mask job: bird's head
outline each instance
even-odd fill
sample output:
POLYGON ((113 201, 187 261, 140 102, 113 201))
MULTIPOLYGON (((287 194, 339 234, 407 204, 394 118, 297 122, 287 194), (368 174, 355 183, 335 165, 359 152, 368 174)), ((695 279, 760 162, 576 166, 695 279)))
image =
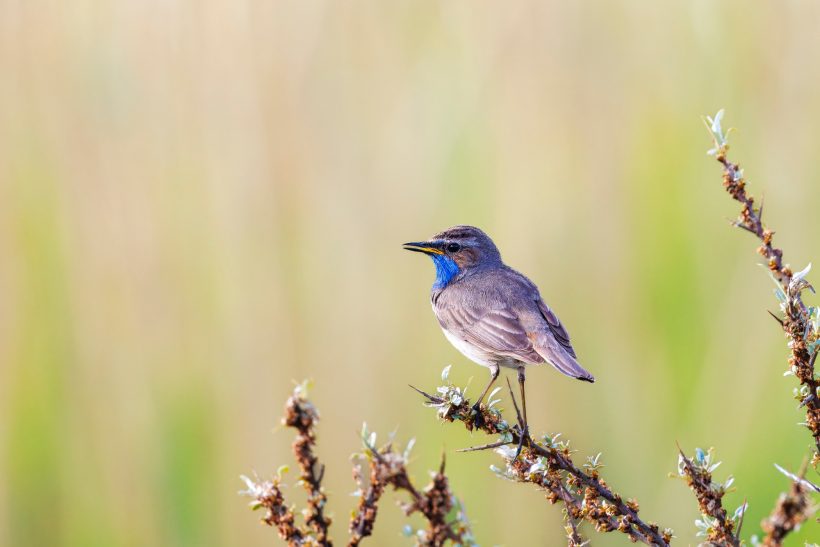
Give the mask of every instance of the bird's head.
POLYGON ((464 276, 479 268, 501 264, 501 259, 499 251, 491 239, 481 230, 475 227, 463 225, 458 225, 436 234, 427 241, 405 243, 403 247, 407 250, 425 253, 432 258, 436 268, 436 278, 433 289, 442 289, 459 276, 464 276))

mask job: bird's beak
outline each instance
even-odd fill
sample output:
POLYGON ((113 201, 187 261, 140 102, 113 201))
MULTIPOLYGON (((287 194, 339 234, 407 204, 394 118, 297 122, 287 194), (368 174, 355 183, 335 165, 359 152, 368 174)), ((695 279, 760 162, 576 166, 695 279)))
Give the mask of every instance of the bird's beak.
POLYGON ((403 248, 406 250, 425 253, 426 254, 445 254, 432 242, 411 242, 403 244, 403 248))

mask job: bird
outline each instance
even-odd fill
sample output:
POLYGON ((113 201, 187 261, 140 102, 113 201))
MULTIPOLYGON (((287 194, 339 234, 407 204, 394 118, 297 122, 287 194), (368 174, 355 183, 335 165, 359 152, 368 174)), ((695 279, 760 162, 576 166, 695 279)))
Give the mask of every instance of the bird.
POLYGON ((564 375, 593 384, 595 377, 580 365, 566 329, 553 311, 544 301, 536 285, 527 277, 505 264, 496 245, 485 232, 475 226, 457 225, 435 234, 429 240, 402 244, 404 249, 428 255, 434 263, 436 275, 430 294, 433 311, 447 340, 467 358, 489 369, 490 380, 472 407, 479 427, 481 418, 480 405, 499 375, 501 368, 516 369, 523 411, 519 449, 525 437, 529 438, 526 413, 525 382, 525 367, 548 363, 564 375))

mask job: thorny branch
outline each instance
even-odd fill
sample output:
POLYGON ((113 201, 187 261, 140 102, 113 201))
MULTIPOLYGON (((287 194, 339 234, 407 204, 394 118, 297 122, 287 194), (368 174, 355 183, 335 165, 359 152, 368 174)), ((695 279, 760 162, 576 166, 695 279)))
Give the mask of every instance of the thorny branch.
POLYGON ((313 451, 316 441, 314 428, 319 419, 318 411, 306 397, 306 383, 297 386, 286 403, 285 412, 282 423, 297 430, 297 435, 292 445, 292 450, 300 469, 300 481, 307 492, 307 506, 303 512, 305 520, 305 526, 296 525, 293 508, 286 504, 280 487, 283 473, 288 470, 286 466, 281 467, 273 480, 259 482, 243 476, 248 489, 241 493, 254 498, 250 505, 254 510, 262 508, 267 510, 261 522, 276 527, 280 537, 291 546, 304 546, 333 547, 327 532, 332 520, 324 514, 327 498, 321 483, 324 475, 324 466, 320 464, 313 451))
POLYGON ((726 510, 722 504, 722 498, 730 489, 734 479, 730 476, 724 484, 713 481, 712 474, 721 462, 712 463, 713 455, 711 450, 705 453, 702 449, 697 449, 693 459, 689 459, 679 447, 678 476, 684 479, 689 487, 695 494, 701 514, 701 518, 695 522, 699 529, 698 535, 705 538, 704 544, 737 547, 743 544, 739 536, 744 514, 747 506, 745 503, 738 507, 733 516, 729 517, 726 510))
POLYGON ((777 295, 781 303, 782 319, 775 316, 789 341, 788 345, 790 350, 789 371, 797 377, 801 386, 797 394, 801 407, 806 406, 806 426, 813 436, 815 447, 812 464, 816 467, 820 460, 820 381, 815 375, 814 367, 820 347, 820 319, 817 308, 807 308, 800 297, 804 289, 814 290, 805 278, 809 268, 795 274, 783 261, 783 251, 772 244, 774 231, 766 228, 762 221, 763 206, 755 208, 755 199, 746 192, 746 182, 741 168, 727 159, 729 147, 727 137, 721 126, 722 110, 713 118, 707 117, 705 121, 716 145, 710 152, 723 167, 723 185, 732 198, 741 203, 741 213, 732 224, 753 234, 762 243, 756 251, 767 260, 766 265, 778 287, 777 295))
MULTIPOLYGON (((600 532, 619 531, 629 536, 631 540, 651 545, 667 546, 671 540, 672 531, 668 529, 661 531, 656 524, 643 521, 639 516, 638 502, 630 499, 626 501, 609 487, 599 474, 599 456, 589 458, 583 470, 573 462, 568 442, 558 440, 559 435, 545 436, 539 440, 525 438, 519 458, 514 458, 521 439, 521 418, 518 426, 512 427, 503 418, 500 411, 493 407, 497 400, 481 406, 479 419, 461 389, 448 382, 437 389, 438 396, 419 391, 426 399, 426 405, 437 408, 438 415, 443 421, 461 423, 469 430, 478 429, 490 435, 500 435, 500 439, 496 442, 472 448, 465 451, 495 449, 505 460, 506 470, 492 468, 499 475, 514 482, 532 483, 546 490, 546 497, 551 504, 564 503, 569 545, 580 545, 584 543, 577 530, 576 521, 588 521, 600 532)), ((441 377, 447 381, 447 368, 441 377)), ((510 389, 511 397, 515 405, 515 396, 510 389)))
POLYGON ((307 507, 305 514, 306 523, 313 532, 317 543, 322 546, 333 546, 327 534, 332 520, 324 514, 327 501, 327 497, 321 485, 324 472, 324 465, 319 463, 317 458, 313 451, 316 441, 314 426, 319 418, 317 411, 311 402, 304 397, 304 389, 297 388, 287 401, 285 409, 284 425, 297 429, 298 433, 292 445, 293 452, 300 468, 300 480, 308 494, 307 507))
MULTIPOLYGON (((420 491, 413 484, 406 468, 412 444, 412 440, 402 454, 394 450, 392 441, 380 448, 375 447, 376 435, 363 431, 364 452, 359 459, 368 463, 369 473, 366 486, 361 462, 354 467, 354 477, 360 484, 358 505, 351 519, 348 546, 358 546, 363 539, 372 534, 378 511, 378 504, 387 486, 408 492, 411 499, 409 503, 402 504, 405 514, 420 513, 428 523, 427 529, 416 531, 415 536, 418 545, 436 547, 443 545, 448 541, 463 546, 475 545, 466 516, 461 504, 451 491, 444 470, 444 459, 429 485, 420 491)), ((300 481, 308 493, 307 506, 302 512, 305 522, 303 526, 297 525, 294 508, 286 504, 281 488, 282 474, 288 469, 282 466, 272 480, 261 481, 242 476, 248 489, 241 493, 252 497, 251 508, 265 510, 262 522, 277 529, 279 535, 289 546, 332 547, 328 532, 331 520, 326 514, 327 497, 322 486, 324 470, 314 453, 316 437, 314 428, 319 418, 318 411, 306 397, 305 383, 295 388, 286 405, 283 424, 298 430, 292 448, 300 469, 300 481)), ((413 530, 408 526, 404 529, 412 534, 413 530)))
MULTIPOLYGON (((378 466, 370 465, 369 482, 366 489, 359 489, 359 502, 349 524, 350 539, 348 543, 348 547, 357 547, 365 537, 372 535, 375 522, 378 512, 378 504, 384 492, 386 484, 378 466)), ((364 482, 361 465, 355 465, 353 471, 354 480, 358 483, 364 482)))
POLYGON ((250 504, 252 509, 265 509, 265 514, 262 518, 262 522, 272 527, 276 527, 280 537, 290 546, 299 546, 308 544, 307 537, 301 528, 295 524, 295 518, 292 507, 287 506, 280 488, 281 477, 279 473, 274 480, 257 482, 245 476, 240 477, 246 484, 247 490, 240 493, 255 499, 250 504))
MULTIPOLYGON (((806 409, 806 426, 813 436, 814 444, 812 463, 815 468, 820 463, 820 380, 815 376, 814 367, 820 347, 820 316, 816 307, 807 307, 802 300, 802 290, 815 290, 805 278, 811 266, 795 274, 783 261, 783 251, 772 244, 773 234, 762 222, 763 204, 756 209, 754 198, 746 192, 746 182, 739 165, 728 160, 728 131, 724 133, 721 123, 723 115, 722 109, 714 118, 708 117, 704 120, 713 138, 714 148, 709 151, 723 167, 723 186, 732 197, 741 204, 741 213, 732 224, 753 234, 762 243, 756 251, 767 260, 766 265, 777 287, 776 292, 784 318, 770 312, 780 325, 789 341, 790 356, 787 374, 792 374, 799 380, 801 388, 795 390, 795 396, 806 409)), ((728 520, 720 499, 730 483, 715 486, 711 481, 711 472, 716 466, 710 466, 711 451, 707 457, 700 450, 695 461, 688 460, 682 453, 679 474, 684 475, 697 496, 704 518, 707 538, 733 545, 732 541, 739 541, 739 530, 746 504, 737 510, 741 512, 737 531, 733 535, 733 527, 738 515, 728 520)), ((807 491, 817 486, 804 479, 805 465, 799 477, 775 466, 792 480, 790 491, 781 495, 770 516, 761 523, 766 534, 762 544, 769 546, 780 546, 785 537, 813 514, 816 508, 807 496, 807 491)))
MULTIPOLYGON (((358 506, 350 522, 350 535, 349 547, 357 546, 364 537, 371 535, 378 508, 378 502, 385 489, 390 485, 395 490, 403 490, 409 494, 411 501, 401 505, 407 516, 417 512, 423 515, 427 523, 427 529, 416 531, 415 536, 420 546, 443 546, 448 540, 458 545, 468 546, 475 544, 466 517, 462 511, 461 504, 449 489, 449 481, 444 473, 445 461, 443 456, 438 471, 432 474, 432 481, 420 492, 413 484, 407 471, 406 466, 413 443, 409 443, 403 454, 394 449, 392 441, 380 448, 376 448, 376 435, 367 433, 366 428, 362 434, 364 453, 358 456, 360 460, 367 463, 369 468, 369 477, 367 486, 360 485, 358 506)), ((354 479, 363 484, 363 466, 361 462, 354 469, 354 479)))
POLYGON ((785 537, 791 532, 795 530, 817 510, 807 494, 809 490, 817 491, 818 487, 803 478, 806 470, 805 464, 799 476, 787 472, 778 466, 777 468, 792 480, 791 486, 789 491, 781 494, 770 516, 761 523, 766 534, 761 544, 767 547, 778 547, 782 544, 785 537))

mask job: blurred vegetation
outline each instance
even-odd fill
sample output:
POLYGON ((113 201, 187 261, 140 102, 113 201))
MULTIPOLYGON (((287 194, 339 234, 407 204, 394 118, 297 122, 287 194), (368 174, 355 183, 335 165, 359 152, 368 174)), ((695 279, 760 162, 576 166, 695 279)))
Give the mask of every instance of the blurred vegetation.
MULTIPOLYGON (((816 143, 820 141, 819 5, 794 0, 750 6, 747 2, 522 2, 503 6, 485 1, 310 2, 25 1, 0 0, 0 437, 0 543, 7 545, 269 545, 274 539, 237 498, 238 474, 254 467, 264 473, 287 459, 289 436, 269 433, 295 378, 316 378, 313 397, 325 412, 318 434, 327 487, 336 497, 354 490, 347 456, 358 449, 362 420, 376 430, 423 438, 410 471, 418 475, 437 464, 440 451, 474 444, 467 434, 437 426, 406 384, 426 385, 450 362, 454 382, 483 381, 484 371, 465 360, 443 338, 428 306, 431 266, 404 254, 399 245, 457 223, 477 224, 494 237, 508 262, 531 276, 568 327, 582 362, 599 380, 591 387, 545 370, 529 373, 529 413, 534 424, 566 433, 583 457, 602 450, 612 486, 639 500, 647 516, 674 528, 681 544, 694 543, 697 508, 683 485, 665 478, 676 466, 675 440, 688 447, 714 444, 743 493, 726 496, 730 508, 750 500, 744 531, 751 533, 789 483, 771 463, 797 470, 810 444, 791 396, 792 378, 781 379, 788 350, 766 308, 774 308, 770 282, 745 238, 727 225, 737 210, 723 193, 699 117, 725 106, 740 129, 732 143, 789 259, 797 268, 820 256, 816 143)), ((452 488, 465 500, 476 537, 485 545, 555 543, 561 538, 560 515, 546 507, 541 496, 491 476, 486 454, 461 454, 447 459, 452 488)), ((372 543, 400 543, 402 515, 385 507, 372 543)), ((818 533, 816 523, 790 539, 795 546, 818 533)), ((622 537, 595 537, 596 545, 624 544, 622 537)), ((338 507, 334 527, 346 525, 346 511, 338 507)))

